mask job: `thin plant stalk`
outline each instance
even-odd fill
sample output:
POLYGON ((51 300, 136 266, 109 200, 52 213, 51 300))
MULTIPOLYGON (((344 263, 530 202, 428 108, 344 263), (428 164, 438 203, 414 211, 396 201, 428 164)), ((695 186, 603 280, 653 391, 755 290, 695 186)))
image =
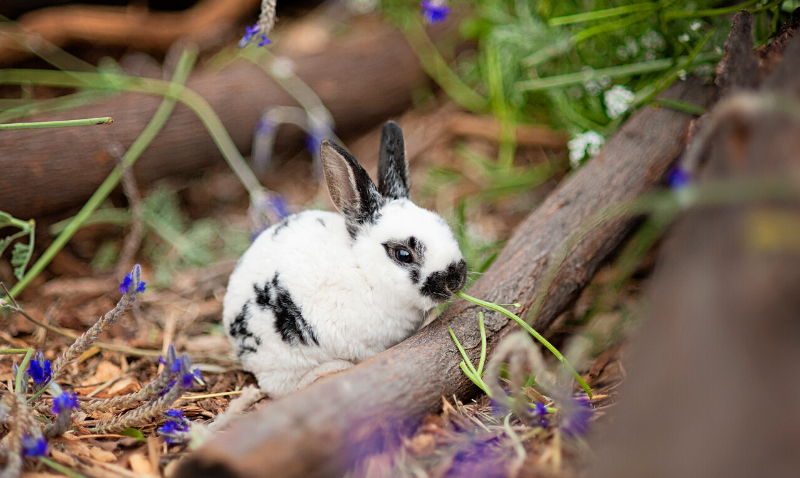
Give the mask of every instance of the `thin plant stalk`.
POLYGON ((416 53, 425 72, 432 77, 447 95, 467 110, 478 113, 486 110, 489 104, 488 100, 468 86, 451 70, 428 35, 419 19, 414 14, 405 17, 402 30, 409 44, 416 53))
MULTIPOLYGON (((590 70, 518 82, 514 85, 521 91, 535 91, 567 86, 602 77, 610 78, 643 74, 671 68, 676 62, 673 58, 667 58, 612 67, 602 69, 590 70)), ((711 52, 697 55, 694 59, 698 62, 710 61, 719 57, 718 53, 711 52)), ((678 62, 686 62, 687 56, 677 58, 678 62)))
POLYGON ((560 352, 541 335, 517 315, 496 304, 478 299, 468 295, 461 291, 454 293, 463 299, 489 309, 503 314, 510 318, 516 322, 556 356, 559 361, 570 371, 591 399, 592 393, 591 389, 585 381, 560 352))
POLYGON ((77 472, 70 468, 55 462, 47 458, 43 457, 39 457, 38 460, 49 467, 68 476, 72 478, 87 478, 86 476, 77 472))
MULTIPOLYGON (((54 241, 18 283, 9 291, 12 296, 19 294, 50 262, 57 253, 62 249, 84 222, 105 200, 121 180, 125 167, 131 167, 161 129, 170 115, 176 102, 171 96, 166 96, 156 111, 152 119, 123 156, 122 165, 117 165, 79 212, 74 219, 54 241)), ((185 81, 197 56, 197 49, 186 49, 176 67, 172 83, 168 83, 171 92, 175 94, 174 90, 182 89, 185 81)))
POLYGON ((547 23, 551 26, 559 26, 604 19, 639 12, 656 10, 661 8, 661 3, 647 2, 618 7, 582 13, 551 18, 547 23))
POLYGON ((111 124, 115 121, 110 117, 103 117, 99 118, 93 118, 72 120, 54 121, 41 122, 23 123, 0 124, 0 131, 11 130, 36 129, 67 127, 84 126, 106 124, 111 124))
POLYGON ((21 364, 18 369, 18 373, 16 377, 15 384, 15 392, 18 393, 22 388, 22 379, 29 364, 31 358, 33 354, 33 349, 28 349, 24 358, 21 364))

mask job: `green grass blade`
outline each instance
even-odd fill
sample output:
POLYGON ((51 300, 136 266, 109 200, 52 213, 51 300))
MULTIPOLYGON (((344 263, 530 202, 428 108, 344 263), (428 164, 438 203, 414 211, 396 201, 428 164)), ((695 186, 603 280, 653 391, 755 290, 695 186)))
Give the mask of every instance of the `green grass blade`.
POLYGON ((104 117, 100 118, 93 118, 73 120, 24 123, 0 124, 0 131, 9 130, 36 129, 67 127, 109 124, 113 123, 113 119, 110 117, 104 117))

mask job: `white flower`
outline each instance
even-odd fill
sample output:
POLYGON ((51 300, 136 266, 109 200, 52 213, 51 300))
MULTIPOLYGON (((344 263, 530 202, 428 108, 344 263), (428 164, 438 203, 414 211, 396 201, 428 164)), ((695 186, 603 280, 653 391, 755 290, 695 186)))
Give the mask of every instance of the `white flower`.
POLYGON ((693 31, 697 31, 701 28, 702 24, 699 20, 694 20, 690 25, 690 29, 693 31))
POLYGON ((611 119, 615 119, 619 117, 628 110, 629 106, 635 98, 635 94, 623 86, 619 85, 615 85, 604 93, 604 100, 606 107, 607 116, 611 119))
POLYGON ((568 143, 570 163, 573 169, 579 168, 582 160, 587 154, 592 157, 598 154, 601 146, 604 142, 604 138, 594 131, 587 131, 587 132, 575 135, 568 143))
POLYGON ((662 36, 657 32, 653 30, 650 30, 642 36, 639 41, 643 47, 647 49, 662 50, 665 46, 665 42, 662 36))
POLYGON ((687 43, 690 39, 690 37, 688 33, 684 33, 677 37, 678 41, 682 43, 687 43))
POLYGON ((678 71, 677 75, 681 81, 685 81, 687 77, 687 72, 685 69, 681 69, 683 70, 678 71))
POLYGON ((635 38, 631 37, 625 37, 625 47, 629 55, 629 56, 633 57, 637 55, 639 51, 639 47, 637 42, 635 38))

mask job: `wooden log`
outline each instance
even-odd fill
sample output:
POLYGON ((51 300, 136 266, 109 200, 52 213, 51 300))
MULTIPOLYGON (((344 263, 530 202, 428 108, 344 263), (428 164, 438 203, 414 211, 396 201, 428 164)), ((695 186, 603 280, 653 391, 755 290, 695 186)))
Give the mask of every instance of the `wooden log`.
MULTIPOLYGON (((478 307, 457 300, 441 317, 404 342, 343 373, 321 379, 309 387, 274 402, 241 421, 184 460, 175 474, 180 477, 209 476, 257 477, 266 473, 275 477, 308 477, 341 476, 346 468, 367 455, 393 449, 400 437, 414 429, 426 414, 440 410, 443 397, 471 397, 477 390, 459 369, 460 356, 447 330, 451 326, 474 360, 481 352, 477 320, 478 307)), ((692 117, 675 111, 648 107, 636 113, 604 147, 598 156, 566 180, 517 229, 493 265, 471 288, 470 293, 480 298, 502 302, 521 302, 523 318, 530 310, 547 269, 561 247, 585 218, 609 205, 637 196, 658 186, 682 148, 692 117)), ((596 270, 627 234, 635 220, 627 218, 596 228, 572 250, 557 274, 534 326, 543 331, 588 282, 596 270)), ((705 107, 710 101, 714 90, 692 80, 673 85, 667 95, 705 107)), ((508 334, 518 327, 502 315, 489 312, 486 316, 489 352, 508 334)))
MULTIPOLYGON (((4 35, 0 37, 0 65, 8 66, 24 58, 35 55, 29 50, 21 47, 10 34, 34 34, 49 43, 62 48, 74 43, 83 42, 95 45, 111 45, 153 50, 167 51, 170 46, 181 38, 188 38, 197 43, 205 44, 220 40, 219 35, 248 12, 255 11, 259 2, 255 0, 202 0, 189 9, 179 12, 152 11, 145 7, 134 5, 123 6, 63 5, 35 10, 18 17, 16 24, 4 25, 4 35)), ((37 40, 28 40, 44 50, 49 50, 45 43, 37 40)))
MULTIPOLYGON (((704 477, 796 477, 800 466, 800 454, 788 452, 800 448, 800 409, 795 405, 800 391, 800 295, 800 199, 796 194, 792 199, 756 201, 692 210, 679 221, 665 251, 650 294, 648 319, 629 355, 628 378, 608 429, 596 437, 596 467, 589 475, 597 478, 659 476, 704 477)), ((800 102, 800 36, 796 36, 788 46, 780 63, 757 91, 745 90, 756 86, 750 55, 752 51, 751 23, 739 13, 728 41, 731 71, 722 76, 733 95, 720 101, 705 121, 698 138, 706 163, 700 180, 769 177, 777 179, 800 178, 800 121, 797 106, 800 102)))
MULTIPOLYGON (((8 131, 0 136, 0 209, 20 218, 36 217, 82 204, 117 164, 107 150, 115 141, 127 148, 142 131, 161 101, 160 97, 131 93, 123 93, 100 101, 63 112, 34 115, 25 121, 45 121, 104 116, 112 116, 115 121, 112 126, 8 131)), ((346 136, 370 128, 391 116, 404 111, 411 103, 412 91, 428 82, 417 58, 400 33, 377 21, 363 23, 320 53, 294 58, 295 73, 315 91, 332 114, 339 134, 346 136)), ((296 105, 295 101, 259 67, 244 60, 220 71, 200 71, 189 79, 187 86, 205 98, 216 111, 240 151, 247 154, 251 147, 254 125, 267 107, 275 105, 296 105)), ((187 107, 179 104, 162 130, 133 167, 140 185, 171 174, 190 173, 221 160, 220 154, 198 117, 187 107)), ((299 130, 280 134, 287 141, 302 142, 299 130)))

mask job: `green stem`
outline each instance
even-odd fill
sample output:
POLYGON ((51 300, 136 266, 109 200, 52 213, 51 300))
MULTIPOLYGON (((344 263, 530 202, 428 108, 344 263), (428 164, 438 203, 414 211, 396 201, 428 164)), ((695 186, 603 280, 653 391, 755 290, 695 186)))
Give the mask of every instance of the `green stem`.
MULTIPOLYGON (((599 69, 595 69, 555 76, 518 82, 515 86, 519 91, 534 91, 567 86, 602 77, 612 78, 622 76, 630 76, 668 69, 676 63, 674 59, 669 58, 599 69)), ((716 53, 711 52, 706 54, 697 55, 695 59, 699 62, 710 60, 720 56, 716 53)), ((684 62, 689 57, 679 57, 678 62, 684 62)))
POLYGON ((22 378, 27 368, 31 358, 33 354, 33 349, 28 349, 24 358, 18 370, 18 371, 15 383, 15 393, 20 393, 20 390, 22 390, 22 378))
POLYGON ((647 2, 619 7, 558 17, 551 18, 547 23, 551 26, 558 26, 591 21, 603 19, 637 12, 657 10, 661 7, 660 3, 647 2))
POLYGON ((9 130, 36 129, 66 127, 83 126, 105 124, 109 124, 113 123, 113 119, 110 117, 103 117, 101 118, 93 118, 73 120, 24 123, 0 124, 0 131, 9 130))
MULTIPOLYGON (((704 17, 724 15, 737 12, 755 4, 761 0, 748 0, 750 1, 728 7, 721 8, 690 11, 668 11, 663 13, 664 19, 672 19, 696 17, 704 17)), ((772 2, 776 4, 781 2, 772 2)))
POLYGON ((0 349, 0 355, 24 354, 28 353, 31 349, 0 349))
MULTIPOLYGON (((19 294, 50 262, 53 258, 64 246, 81 226, 102 203, 121 180, 125 168, 132 166, 138 158, 162 128, 172 111, 176 102, 175 98, 181 91, 197 56, 197 49, 187 49, 183 53, 176 67, 173 77, 173 83, 164 82, 168 86, 164 99, 145 128, 126 152, 122 159, 122 165, 116 166, 79 212, 74 219, 54 241, 19 282, 10 291, 12 296, 19 294)), ((81 76, 87 75, 100 76, 92 73, 75 74, 81 76)), ((4 76, 0 72, 0 79, 4 76)))
POLYGON ((506 309, 496 304, 478 299, 470 296, 461 291, 454 293, 463 299, 497 312, 502 313, 516 322, 556 356, 572 374, 580 384, 590 398, 592 397, 591 389, 585 381, 571 365, 561 353, 540 334, 519 317, 506 309))
POLYGON ((404 20, 402 31, 410 45, 415 51, 425 72, 438 84, 447 95, 467 110, 478 113, 486 110, 489 103, 487 99, 474 91, 461 80, 449 67, 430 38, 416 15, 410 15, 404 20))
POLYGON ((79 473, 63 465, 57 463, 45 457, 39 457, 38 459, 43 463, 51 468, 64 474, 72 478, 88 478, 84 475, 79 473))
POLYGON ((477 371, 478 376, 482 378, 483 372, 483 368, 485 363, 487 346, 487 339, 484 321, 484 316, 482 312, 479 312, 479 327, 481 335, 481 352, 480 359, 477 371))
POLYGON ((472 364, 469 357, 452 330, 452 328, 447 328, 463 359, 460 364, 460 368, 467 377, 487 394, 491 399, 492 395, 491 391, 486 385, 481 376, 472 364))

